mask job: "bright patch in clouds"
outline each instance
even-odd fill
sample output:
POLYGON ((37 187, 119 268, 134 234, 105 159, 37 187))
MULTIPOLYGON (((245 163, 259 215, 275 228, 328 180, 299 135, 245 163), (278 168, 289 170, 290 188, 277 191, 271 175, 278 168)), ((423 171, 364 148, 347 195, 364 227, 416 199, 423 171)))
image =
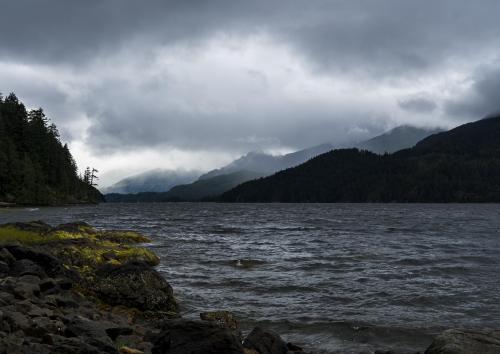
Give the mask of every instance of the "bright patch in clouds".
POLYGON ((246 2, 215 0, 208 3, 151 1, 146 4, 121 0, 119 16, 114 2, 71 4, 63 1, 52 7, 22 1, 10 2, 0 14, 0 29, 4 35, 0 48, 0 89, 4 94, 13 91, 32 108, 42 107, 59 128, 63 139, 69 142, 81 170, 88 165, 100 170, 104 186, 128 175, 156 168, 202 170, 216 168, 252 150, 281 153, 329 142, 343 145, 365 139, 401 124, 451 127, 500 109, 500 29, 497 19, 500 2, 485 0, 480 6, 464 0, 412 3, 390 0, 374 2, 348 1, 288 1, 262 1, 246 2))

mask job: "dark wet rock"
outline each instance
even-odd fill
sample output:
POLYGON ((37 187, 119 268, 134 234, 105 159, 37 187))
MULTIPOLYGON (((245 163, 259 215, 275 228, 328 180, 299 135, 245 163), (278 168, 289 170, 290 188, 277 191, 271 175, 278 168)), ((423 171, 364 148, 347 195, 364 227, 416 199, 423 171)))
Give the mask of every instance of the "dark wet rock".
POLYGON ((177 305, 173 295, 173 291, 171 287, 161 275, 149 265, 143 262, 132 262, 121 266, 116 267, 112 266, 104 266, 96 271, 96 276, 95 283, 89 285, 92 291, 96 293, 101 300, 112 305, 122 305, 144 311, 154 311, 159 310, 177 312, 177 305))
POLYGON ((200 313, 200 319, 205 321, 209 321, 214 323, 222 327, 224 327, 234 331, 239 330, 239 327, 235 317, 231 312, 227 311, 212 311, 200 313))
POLYGON ((281 338, 278 334, 272 331, 265 331, 259 327, 255 327, 242 343, 245 348, 256 350, 260 354, 286 354, 288 351, 287 345, 281 338))
POLYGON ((130 347, 128 348, 133 348, 141 350, 145 350, 146 347, 148 347, 150 352, 152 345, 151 341, 150 343, 149 341, 145 347, 145 339, 144 337, 137 334, 132 334, 128 335, 120 335, 113 341, 116 343, 120 345, 124 345, 130 347))
POLYGON ((40 287, 40 291, 43 293, 45 293, 56 288, 56 284, 54 279, 50 278, 47 278, 42 281, 41 281, 39 285, 40 287))
POLYGON ((130 327, 112 327, 105 329, 105 331, 110 338, 114 341, 116 340, 118 336, 125 336, 130 335, 134 332, 133 331, 130 327))
POLYGON ((143 311, 139 313, 137 317, 138 317, 147 321, 161 321, 165 320, 181 318, 180 314, 178 312, 172 311, 143 311))
POLYGON ((4 316, 3 320, 8 324, 10 328, 10 332, 14 332, 18 330, 22 330, 28 328, 30 325, 30 321, 27 315, 21 313, 16 311, 4 311, 4 316))
POLYGON ((3 261, 0 261, 0 276, 7 276, 5 275, 9 274, 10 270, 9 264, 3 261))
POLYGON ((85 343, 89 344, 98 349, 103 353, 116 353, 117 351, 112 341, 109 337, 102 323, 94 321, 81 317, 75 317, 66 325, 66 329, 64 333, 66 337, 80 337, 85 343))
POLYGON ((496 354, 500 353, 500 331, 465 331, 456 329, 452 329, 443 332, 443 333, 436 337, 434 341, 425 353, 428 354, 470 354, 474 353, 481 354, 496 354))
POLYGON ((59 278, 61 279, 57 279, 56 284, 60 289, 64 290, 68 290, 72 289, 73 285, 73 283, 70 279, 64 278, 59 278))
POLYGON ((33 275, 39 276, 41 278, 46 276, 46 274, 42 268, 36 263, 28 259, 23 259, 15 261, 12 267, 10 274, 14 276, 33 275))
POLYGON ((231 312, 227 311, 212 311, 200 313, 200 319, 204 321, 208 321, 213 323, 223 328, 226 328, 230 330, 242 341, 243 339, 243 335, 240 329, 237 321, 235 317, 231 312))
POLYGON ((57 258, 47 253, 33 249, 34 248, 29 247, 14 245, 8 245, 4 247, 18 260, 28 260, 38 265, 44 272, 51 277, 62 276, 67 276, 75 274, 68 271, 57 258))
POLYGON ((11 264, 15 262, 16 259, 14 257, 5 247, 0 247, 0 261, 4 262, 10 266, 11 264))
POLYGON ((20 282, 35 285, 39 286, 41 281, 40 277, 36 275, 28 274, 24 275, 23 275, 18 278, 18 282, 20 282))
POLYGON ((304 349, 292 343, 287 343, 286 345, 288 352, 288 354, 293 353, 302 353, 304 349))
POLYGON ((209 322, 179 320, 165 321, 161 332, 154 341, 154 346, 152 350, 152 354, 183 354, 187 353, 196 354, 243 354, 243 348, 238 338, 229 330, 209 322))
POLYGON ((27 282, 17 281, 15 285, 12 290, 12 292, 16 299, 27 299, 35 297, 38 297, 40 294, 40 289, 38 284, 36 283, 31 283, 27 282))
MULTIPOLYGON (((52 352, 50 353, 59 354, 93 354, 108 353, 105 351, 101 351, 101 348, 95 346, 88 342, 84 341, 79 338, 69 338, 57 335, 52 335, 50 340, 51 340, 54 346, 51 346, 52 352)), ((109 348, 111 353, 117 353, 116 348, 109 348)))

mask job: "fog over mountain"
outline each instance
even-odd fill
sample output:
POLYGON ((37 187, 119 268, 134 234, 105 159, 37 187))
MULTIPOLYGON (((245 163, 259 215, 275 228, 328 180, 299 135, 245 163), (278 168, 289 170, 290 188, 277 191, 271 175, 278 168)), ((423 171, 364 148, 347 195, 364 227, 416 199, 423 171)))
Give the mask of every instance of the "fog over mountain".
POLYGON ((317 156, 336 148, 343 147, 356 147, 360 149, 368 150, 378 154, 391 153, 403 149, 413 147, 417 142, 430 135, 442 130, 439 129, 427 129, 408 126, 399 126, 383 134, 362 142, 345 146, 336 146, 332 144, 324 144, 283 155, 273 155, 262 152, 251 152, 222 167, 203 174, 195 181, 195 173, 175 172, 158 170, 127 178, 110 187, 103 190, 106 194, 132 194, 146 192, 168 192, 154 198, 149 194, 138 196, 123 197, 117 196, 108 196, 108 201, 160 201, 181 199, 182 200, 199 200, 204 198, 216 196, 244 182, 258 178, 268 176, 276 172, 297 166, 317 156), (183 182, 183 178, 188 181, 183 182))
POLYGON ((144 192, 164 192, 169 190, 176 185, 187 184, 196 180, 201 173, 198 171, 185 171, 181 170, 177 171, 164 170, 160 169, 156 169, 137 175, 128 177, 106 188, 100 189, 104 193, 120 193, 122 194, 144 192))
POLYGON ((497 23, 500 2, 493 0, 474 2, 463 0, 412 1, 386 0, 281 1, 277 0, 145 1, 120 0, 71 2, 60 0, 35 1, 20 0, 3 3, 0 13, 0 91, 5 95, 12 90, 31 108, 44 107, 46 113, 60 129, 62 139, 68 143, 80 168, 90 165, 100 170, 102 188, 129 176, 155 168, 209 171, 227 164, 250 151, 282 152, 293 151, 331 141, 341 145, 364 140, 400 125, 450 128, 500 110, 500 27, 497 23))
POLYGON ((200 176, 200 180, 206 179, 217 176, 245 170, 254 172, 262 176, 268 175, 280 170, 298 165, 313 157, 328 151, 334 148, 334 145, 330 144, 324 144, 283 155, 272 155, 261 152, 251 152, 241 157, 227 165, 221 168, 210 171, 207 173, 200 176))
POLYGON ((424 202, 497 202, 500 198, 500 161, 498 157, 500 153, 500 115, 459 126, 451 130, 434 134, 420 141, 413 147, 390 154, 378 155, 368 151, 353 149, 339 149, 321 155, 299 166, 280 172, 268 177, 244 183, 222 195, 220 200, 234 202, 424 202))
POLYGON ((378 154, 391 153, 407 148, 413 147, 419 141, 431 135, 442 131, 442 129, 434 128, 419 128, 407 125, 404 125, 393 129, 386 133, 355 145, 355 147, 373 152, 378 154))

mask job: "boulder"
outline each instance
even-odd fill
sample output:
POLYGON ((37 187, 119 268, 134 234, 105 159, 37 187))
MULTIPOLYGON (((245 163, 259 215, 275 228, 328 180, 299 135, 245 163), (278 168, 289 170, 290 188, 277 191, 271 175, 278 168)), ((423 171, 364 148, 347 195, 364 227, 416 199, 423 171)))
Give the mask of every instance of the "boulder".
POLYGON ((33 248, 29 247, 14 245, 7 245, 5 247, 13 257, 18 260, 28 260, 36 264, 43 269, 45 273, 51 277, 60 276, 69 276, 74 274, 67 271, 59 260, 53 256, 47 253, 37 250, 33 248))
POLYGON ((12 266, 11 271, 10 270, 11 275, 19 277, 27 275, 32 275, 37 276, 41 278, 46 277, 46 274, 42 268, 36 263, 28 259, 20 259, 15 262, 12 266))
POLYGON ((0 250, 0 261, 4 262, 10 266, 16 260, 12 254, 4 247, 1 247, 0 250))
POLYGON ((226 328, 232 331, 242 342, 243 336, 235 317, 231 312, 227 311, 211 311, 207 312, 200 313, 200 319, 202 320, 211 322, 223 328, 226 328))
POLYGON ((265 331, 259 327, 255 327, 243 342, 243 346, 248 349, 252 349, 256 351, 260 354, 286 354, 288 351, 287 345, 281 338, 278 334, 272 331, 265 331))
POLYGON ((212 311, 200 313, 200 318, 201 320, 213 322, 218 325, 229 329, 234 331, 238 331, 239 327, 237 322, 234 316, 231 312, 227 311, 212 311))
POLYGON ((110 327, 105 330, 108 336, 114 341, 116 340, 118 336, 125 336, 133 334, 133 330, 129 327, 110 327))
POLYGON ((116 349, 111 347, 107 347, 109 351, 102 351, 102 348, 97 347, 79 338, 71 337, 69 338, 57 335, 52 335, 50 341, 52 341, 53 345, 51 348, 51 354, 90 354, 113 353, 117 353, 116 349))
POLYGON ((471 354, 475 353, 480 354, 496 354, 500 353, 500 331, 467 331, 455 329, 444 331, 444 332, 436 337, 430 347, 426 350, 425 354, 471 354))
POLYGON ((66 326, 64 334, 67 337, 77 337, 86 343, 98 349, 102 353, 116 353, 117 351, 113 343, 106 332, 103 323, 92 321, 83 317, 75 316, 66 326))
POLYGON ((136 308, 142 311, 158 311, 177 312, 177 304, 174 298, 172 288, 160 274, 148 264, 143 262, 132 262, 118 266, 106 265, 97 269, 93 284, 88 284, 89 289, 96 294, 99 299, 111 305, 121 305, 132 308, 136 308))
POLYGON ((183 354, 187 353, 194 354, 244 354, 243 348, 238 338, 229 330, 209 322, 178 320, 165 321, 163 325, 160 333, 153 341, 152 354, 183 354))
POLYGON ((9 264, 8 264, 5 262, 0 260, 0 275, 1 277, 5 277, 8 273, 9 275, 10 269, 9 264))

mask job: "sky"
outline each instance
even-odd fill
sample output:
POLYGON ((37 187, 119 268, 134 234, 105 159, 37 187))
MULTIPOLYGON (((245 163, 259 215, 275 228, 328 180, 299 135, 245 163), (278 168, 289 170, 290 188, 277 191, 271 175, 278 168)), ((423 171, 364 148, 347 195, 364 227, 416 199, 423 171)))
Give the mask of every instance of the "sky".
POLYGON ((68 143, 81 170, 90 165, 100 170, 102 187, 123 177, 156 168, 206 171, 221 166, 250 151, 260 150, 278 154, 328 142, 341 145, 363 140, 402 124, 449 128, 500 111, 500 1, 494 0, 279 0, 176 0, 90 0, 82 1, 52 0, 1 1, 0 21, 0 93, 14 92, 30 108, 41 107, 60 130, 62 140, 68 143))

